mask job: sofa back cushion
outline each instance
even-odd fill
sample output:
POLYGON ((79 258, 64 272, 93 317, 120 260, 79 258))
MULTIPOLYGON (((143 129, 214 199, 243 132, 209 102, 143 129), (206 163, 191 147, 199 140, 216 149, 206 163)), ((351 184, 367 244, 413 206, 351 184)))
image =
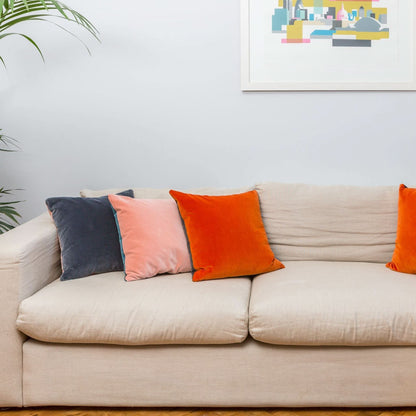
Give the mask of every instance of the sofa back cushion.
MULTIPOLYGON (((134 197, 138 199, 171 199, 169 192, 170 188, 132 188, 134 192, 134 197)), ((190 193, 201 195, 225 195, 241 193, 253 190, 253 186, 249 187, 233 188, 232 189, 208 187, 189 190, 190 193)), ((98 197, 111 194, 117 194, 127 188, 108 188, 110 189, 96 190, 84 189, 80 191, 80 197, 98 197)))
POLYGON ((256 186, 260 199, 263 220, 271 246, 277 258, 283 261, 292 260, 362 261, 383 263, 389 261, 394 251, 397 225, 398 199, 398 186, 384 187, 328 186, 297 184, 266 183, 256 186))

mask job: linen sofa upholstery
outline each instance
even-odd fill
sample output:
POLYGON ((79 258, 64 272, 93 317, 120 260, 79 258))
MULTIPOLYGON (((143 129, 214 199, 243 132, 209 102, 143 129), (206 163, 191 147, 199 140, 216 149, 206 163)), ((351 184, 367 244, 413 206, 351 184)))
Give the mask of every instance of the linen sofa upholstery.
POLYGON ((392 273, 384 264, 351 262, 297 261, 288 261, 284 270, 254 277, 250 303, 249 322, 250 334, 256 340, 267 343, 285 345, 376 346, 416 345, 416 276, 400 273, 392 273))
POLYGON ((369 187, 347 186, 324 186, 301 184, 267 183, 255 186, 259 194, 263 220, 271 246, 275 254, 281 261, 294 260, 352 261, 385 263, 391 260, 395 245, 398 211, 398 186, 369 187))
MULTIPOLYGON (((101 344, 85 344, 70 338, 82 336, 76 331, 57 340, 47 328, 53 312, 59 312, 68 333, 70 324, 62 317, 73 312, 73 327, 86 328, 79 317, 87 318, 88 325, 98 324, 87 304, 86 297, 109 321, 100 323, 99 332, 115 331, 122 339, 125 328, 137 328, 132 319, 124 328, 116 328, 114 315, 125 306, 115 298, 118 292, 133 302, 124 291, 133 287, 123 281, 121 273, 92 276, 70 282, 56 281, 60 274, 59 248, 55 226, 46 214, 0 237, 0 293, 2 320, 0 324, 0 406, 70 405, 123 406, 416 406, 416 347, 414 343, 414 309, 410 300, 414 292, 413 276, 405 276, 383 268, 393 253, 397 218, 397 187, 366 188, 348 187, 318 187, 310 185, 268 184, 257 186, 266 230, 276 256, 286 264, 286 269, 270 274, 255 277, 251 290, 249 278, 237 278, 239 286, 235 291, 231 278, 216 282, 226 295, 218 300, 227 303, 233 290, 232 304, 218 306, 215 299, 219 294, 187 299, 183 306, 189 316, 196 302, 210 304, 214 325, 204 322, 200 309, 194 320, 177 307, 172 317, 187 319, 194 342, 202 340, 202 331, 231 344, 155 345, 102 345, 114 341, 113 335, 99 335, 101 344), (54 343, 25 338, 15 327, 19 303, 26 324, 41 320, 39 327, 54 343), (292 320, 294 331, 274 316, 277 312, 292 320), (102 293, 100 283, 114 291, 112 300, 102 293), (226 334, 232 319, 241 326, 226 334), (26 321, 31 314, 35 310, 40 312, 33 322, 26 321), (341 336, 345 345, 334 344, 335 336, 341 336), (247 317, 252 335, 242 342, 247 334, 247 317), (298 312, 291 303, 300 302, 298 312), (107 302, 108 312, 99 302, 107 302), (70 311, 71 301, 78 311, 70 311), (356 295, 362 302, 351 300, 356 295), (324 306, 331 309, 330 313, 323 310, 324 306), (381 311, 381 301, 387 306, 381 311), (346 325, 342 331, 337 324, 346 325)), ((143 338, 150 343, 183 340, 184 332, 161 325, 157 331, 142 330, 143 338)), ((164 281, 171 281, 171 296, 181 300, 174 287, 189 293, 185 281, 190 275, 164 276, 136 283, 157 287, 164 281)), ((148 319, 165 317, 151 289, 132 314, 138 317, 143 306, 148 319)), ((168 198, 167 190, 140 190, 134 196, 144 198, 168 198)), ((212 189, 199 191, 204 194, 238 193, 251 189, 219 190, 212 189)), ((99 196, 109 192, 99 191, 85 196, 99 196)), ((176 306, 171 298, 166 306, 176 306)), ((209 282, 191 283, 196 287, 209 282)))
MULTIPOLYGON (((170 189, 165 188, 107 188, 109 189, 97 190, 84 189, 80 191, 80 197, 96 197, 105 196, 111 194, 116 194, 125 190, 126 189, 133 189, 135 198, 140 199, 171 199, 169 192, 170 189)), ((229 188, 231 189, 223 188, 204 187, 202 188, 198 188, 187 190, 186 192, 195 194, 218 195, 225 195, 241 193, 253 190, 254 187, 249 187, 229 188)))
POLYGON ((293 407, 306 406, 311 407, 412 406, 416 405, 416 347, 318 347, 280 346, 261 343, 249 338, 243 344, 215 345, 181 345, 128 347, 115 345, 73 344, 52 344, 29 340, 24 344, 24 406, 64 405, 69 406, 134 406, 269 407, 293 407))
POLYGON ((59 276, 60 272, 60 265, 59 250, 56 229, 49 215, 46 213, 3 235, 0 241, 0 314, 1 318, 0 327, 0 406, 22 406, 22 347, 25 337, 16 328, 16 320, 19 303, 59 276))
POLYGON ((248 308, 252 281, 248 278, 233 278, 222 281, 209 281, 194 284, 191 273, 172 275, 161 275, 154 278, 125 283, 122 272, 113 272, 67 281, 56 280, 31 297, 21 302, 17 322, 17 328, 29 336, 40 341, 63 343, 91 343, 131 345, 184 344, 218 344, 239 343, 245 340, 248 334, 248 308))

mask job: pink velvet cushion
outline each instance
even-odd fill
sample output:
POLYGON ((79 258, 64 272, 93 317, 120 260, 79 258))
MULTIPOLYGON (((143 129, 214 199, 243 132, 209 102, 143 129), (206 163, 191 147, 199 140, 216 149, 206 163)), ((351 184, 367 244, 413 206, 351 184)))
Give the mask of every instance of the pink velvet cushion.
POLYGON ((186 239, 181 220, 175 201, 171 200, 135 199, 114 195, 109 195, 109 200, 116 213, 123 254, 126 277, 125 281, 132 281, 151 277, 158 274, 171 273, 191 272, 191 262, 186 239))

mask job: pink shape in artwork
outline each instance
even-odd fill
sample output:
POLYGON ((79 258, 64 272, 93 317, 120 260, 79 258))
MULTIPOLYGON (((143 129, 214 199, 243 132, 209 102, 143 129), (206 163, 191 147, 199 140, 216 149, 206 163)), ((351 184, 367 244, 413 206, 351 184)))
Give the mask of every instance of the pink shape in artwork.
POLYGON ((309 39, 287 39, 285 38, 281 40, 283 44, 284 43, 289 43, 287 44, 294 43, 309 43, 312 41, 309 39))
POLYGON ((337 20, 348 20, 348 12, 345 10, 344 5, 342 2, 342 6, 340 10, 338 11, 337 16, 337 20))

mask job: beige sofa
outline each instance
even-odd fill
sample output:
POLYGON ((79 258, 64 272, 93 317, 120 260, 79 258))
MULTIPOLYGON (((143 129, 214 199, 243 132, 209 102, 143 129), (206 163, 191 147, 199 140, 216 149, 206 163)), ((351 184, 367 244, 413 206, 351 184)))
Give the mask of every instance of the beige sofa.
MULTIPOLYGON (((64 282, 60 282, 60 253, 54 224, 46 213, 0 237, 0 406, 230 406, 237 407, 289 406, 416 406, 416 276, 396 273, 384 267, 393 254, 396 232, 398 187, 376 187, 318 186, 272 183, 257 186, 266 230, 275 255, 286 264, 285 269, 252 278, 245 277, 193 283, 190 274, 156 277, 148 280, 125 283, 122 273, 110 273, 64 282)), ((136 189, 136 197, 167 197, 167 191, 136 189)), ((84 197, 106 193, 84 192, 84 197)))

